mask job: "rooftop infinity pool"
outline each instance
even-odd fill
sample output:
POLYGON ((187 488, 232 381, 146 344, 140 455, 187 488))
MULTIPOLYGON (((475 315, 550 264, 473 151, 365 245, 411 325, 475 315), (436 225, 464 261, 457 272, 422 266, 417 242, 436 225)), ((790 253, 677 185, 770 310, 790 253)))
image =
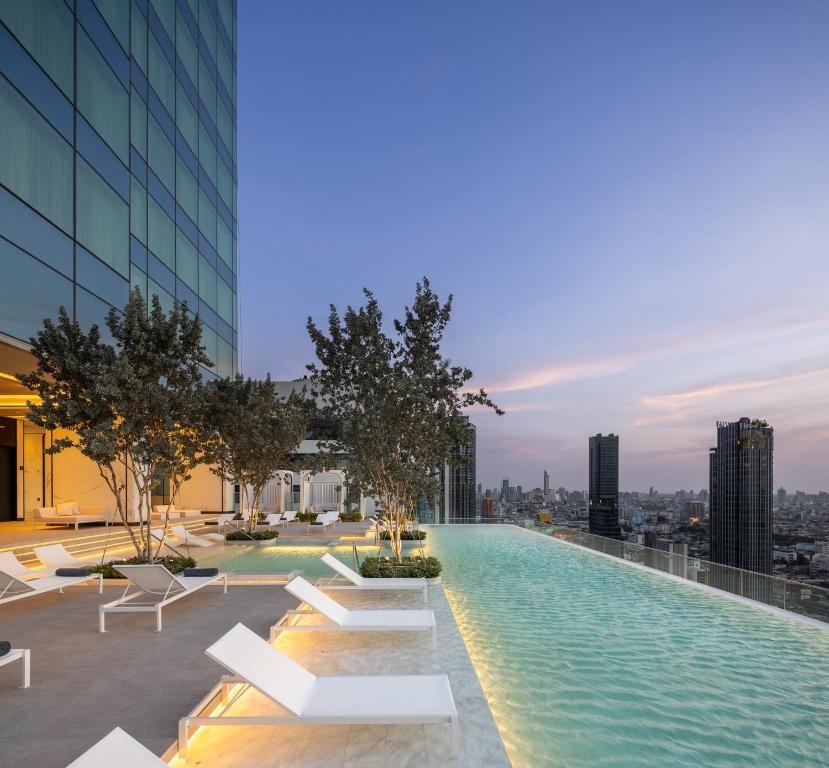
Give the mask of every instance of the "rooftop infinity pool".
MULTIPOLYGON (((559 766, 668 767, 829 766, 829 632, 730 599, 514 526, 461 525, 430 527, 425 550, 443 560, 443 584, 510 757, 516 768, 559 766)), ((227 546, 221 554, 199 560, 236 572, 286 572, 300 569, 309 577, 332 575, 318 558, 329 551, 350 564, 352 547, 282 543, 266 547, 227 546)), ((358 547, 360 558, 378 553, 375 546, 358 547)))

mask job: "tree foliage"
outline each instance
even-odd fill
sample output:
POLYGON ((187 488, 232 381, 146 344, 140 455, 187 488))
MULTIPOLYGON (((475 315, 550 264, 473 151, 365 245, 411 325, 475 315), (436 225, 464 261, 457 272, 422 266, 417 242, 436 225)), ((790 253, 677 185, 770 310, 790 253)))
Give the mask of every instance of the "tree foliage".
POLYGON ((350 454, 349 476, 365 495, 377 496, 385 510, 393 551, 399 562, 401 555, 400 532, 407 527, 420 496, 435 499, 439 491, 438 473, 447 461, 464 462, 463 450, 471 436, 462 410, 479 405, 502 413, 483 389, 471 390, 466 387, 473 375, 469 369, 449 362, 440 351, 443 337, 451 316, 452 296, 443 304, 426 279, 417 284, 413 307, 405 307, 402 319, 393 321, 393 335, 384 332, 382 312, 373 294, 365 288, 366 305, 355 309, 348 306, 342 316, 332 304, 326 334, 309 318, 307 327, 319 361, 307 366, 321 416, 342 426, 340 436, 322 445, 323 454, 350 454))
POLYGON ((261 495, 268 481, 281 469, 289 469, 289 457, 305 436, 308 414, 306 400, 293 392, 287 399, 280 398, 269 375, 263 380, 246 379, 238 374, 234 377, 210 382, 207 386, 207 400, 212 426, 218 439, 211 445, 211 471, 226 480, 240 486, 243 507, 248 509, 248 525, 252 530, 258 520, 254 511, 259 509, 261 495))
POLYGON ((178 304, 166 315, 156 295, 152 298, 150 313, 138 288, 134 289, 122 314, 112 309, 105 320, 114 343, 103 342, 97 325, 85 332, 61 307, 57 323, 47 319, 30 344, 38 366, 32 374, 19 376, 21 382, 40 397, 41 403, 30 402, 28 419, 47 430, 67 430, 70 434, 54 440, 49 452, 56 453, 73 446, 94 462, 113 495, 118 516, 127 524, 124 496, 128 480, 132 480, 137 491, 140 523, 136 531, 126 525, 138 554, 145 561, 152 563, 162 545, 150 536, 151 493, 163 475, 170 480, 170 504, 197 464, 212 435, 205 429, 204 394, 199 365, 213 365, 203 352, 200 321, 178 304))

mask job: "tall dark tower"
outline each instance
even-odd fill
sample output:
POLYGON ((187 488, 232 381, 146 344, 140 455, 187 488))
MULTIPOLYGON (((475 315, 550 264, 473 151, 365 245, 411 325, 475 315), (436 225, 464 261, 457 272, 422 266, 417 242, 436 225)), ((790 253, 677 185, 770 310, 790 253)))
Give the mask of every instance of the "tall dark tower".
POLYGON ((710 554, 712 562, 761 573, 772 573, 773 449, 773 428, 764 421, 745 417, 736 422, 717 422, 717 447, 710 450, 709 460, 710 516, 710 554))
POLYGON ((457 462, 447 462, 441 478, 441 483, 443 500, 444 522, 474 522, 477 514, 476 503, 476 427, 469 421, 468 417, 464 417, 467 424, 468 436, 467 442, 458 447, 459 455, 461 460, 457 462))
POLYGON ((621 538, 621 531, 618 518, 619 474, 619 437, 613 434, 606 435, 598 434, 589 438, 589 530, 591 534, 614 538, 621 538))

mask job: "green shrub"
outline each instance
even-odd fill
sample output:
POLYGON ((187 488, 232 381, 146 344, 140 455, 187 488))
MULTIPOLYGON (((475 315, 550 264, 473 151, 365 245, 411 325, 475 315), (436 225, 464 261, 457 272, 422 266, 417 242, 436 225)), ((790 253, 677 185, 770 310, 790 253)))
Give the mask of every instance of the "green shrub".
POLYGON ((248 532, 243 530, 237 530, 228 533, 225 538, 229 541, 271 540, 277 538, 279 534, 278 532, 269 530, 248 532))
MULTIPOLYGON (((118 565, 135 565, 144 564, 145 560, 137 556, 126 559, 112 561, 92 567, 93 572, 103 574, 103 579, 121 579, 125 577, 116 570, 118 565)), ((155 562, 163 565, 173 574, 181 573, 184 569, 196 566, 196 560, 191 557, 165 556, 156 560, 155 562)))
MULTIPOLYGON (((400 539, 403 541, 422 541, 426 538, 427 532, 424 530, 417 529, 419 530, 403 530, 400 534, 400 539)), ((380 535, 380 538, 387 541, 391 539, 391 533, 387 530, 383 530, 380 535)))
POLYGON ((360 572, 363 577, 368 578, 435 578, 441 574, 442 565, 437 558, 431 556, 425 557, 413 556, 411 557, 403 557, 401 563, 397 563, 395 559, 385 557, 381 558, 373 557, 366 558, 360 566, 360 572))
POLYGON ((344 522, 359 522, 363 519, 359 511, 345 511, 340 513, 339 519, 344 522))
POLYGON ((307 512, 298 512, 296 519, 300 522, 304 522, 306 523, 315 521, 318 513, 312 512, 305 511, 307 512))

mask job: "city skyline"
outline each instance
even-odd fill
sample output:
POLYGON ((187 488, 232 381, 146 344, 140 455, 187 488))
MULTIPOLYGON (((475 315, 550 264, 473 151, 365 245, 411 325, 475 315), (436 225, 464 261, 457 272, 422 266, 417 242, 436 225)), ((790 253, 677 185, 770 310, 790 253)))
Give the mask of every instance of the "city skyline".
POLYGON ((607 5, 599 15, 590 7, 526 3, 521 10, 493 4, 373 6, 371 11, 250 2, 238 10, 258 23, 240 24, 240 247, 246 255, 241 277, 242 367, 248 375, 301 376, 312 355, 304 327, 305 317, 325 318, 330 304, 358 303, 364 284, 376 292, 388 317, 400 312, 416 280, 426 273, 441 294, 456 294, 446 349, 476 372, 472 385, 487 387, 507 415, 469 413, 478 430, 478 474, 490 486, 506 473, 535 488, 547 466, 555 486, 587 487, 584 438, 600 431, 622 434, 621 488, 703 488, 715 422, 755 414, 775 424, 777 481, 791 488, 829 488, 823 458, 829 450, 829 319, 823 299, 811 290, 828 279, 829 155, 829 62, 824 52, 829 6, 806 2, 786 11, 773 3, 719 5, 678 3, 607 5))

